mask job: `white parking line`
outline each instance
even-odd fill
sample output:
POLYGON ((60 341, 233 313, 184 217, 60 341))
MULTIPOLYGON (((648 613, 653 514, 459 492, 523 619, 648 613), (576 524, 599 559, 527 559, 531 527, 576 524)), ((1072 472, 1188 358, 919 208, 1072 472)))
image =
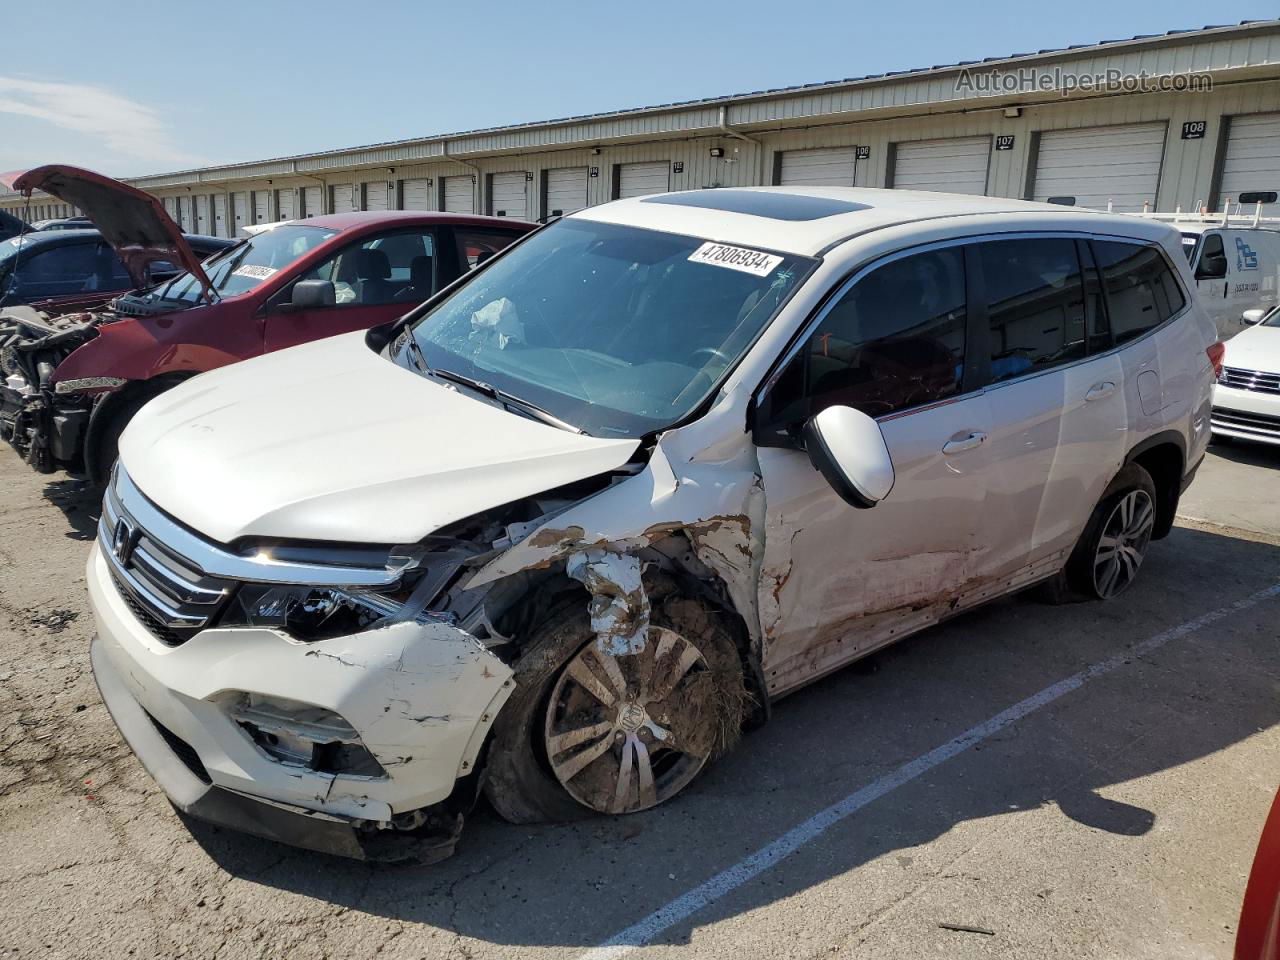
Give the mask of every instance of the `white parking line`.
POLYGON ((1280 582, 1244 599, 1168 629, 1044 689, 829 806, 755 852, 613 936, 604 943, 579 955, 579 960, 616 960, 651 942, 658 935, 750 881, 875 800, 908 783, 1010 725, 1084 685, 1088 681, 1111 672, 1136 657, 1140 657, 1208 625, 1280 595, 1280 582))

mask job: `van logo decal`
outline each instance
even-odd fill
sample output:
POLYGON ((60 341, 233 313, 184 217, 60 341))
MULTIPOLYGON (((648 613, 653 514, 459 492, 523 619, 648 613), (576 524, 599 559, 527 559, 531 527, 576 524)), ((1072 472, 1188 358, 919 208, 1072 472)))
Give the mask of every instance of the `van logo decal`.
POLYGON ((1235 242, 1237 257, 1237 271, 1258 269, 1258 253, 1237 236, 1235 242))

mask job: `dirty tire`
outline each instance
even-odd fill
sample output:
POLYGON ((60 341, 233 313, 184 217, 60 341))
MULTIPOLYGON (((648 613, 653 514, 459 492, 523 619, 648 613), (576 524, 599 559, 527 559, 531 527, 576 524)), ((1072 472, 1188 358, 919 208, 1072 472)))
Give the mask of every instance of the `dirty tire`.
MULTIPOLYGON (((498 715, 489 749, 484 790, 495 810, 505 819, 513 823, 562 822, 590 817, 595 811, 569 794, 554 773, 546 749, 547 717, 551 696, 570 664, 595 638, 590 628, 585 600, 577 597, 559 606, 534 630, 526 652, 514 666, 516 689, 498 715)), ((697 643, 717 681, 716 716, 712 721, 705 743, 711 759, 723 753, 737 740, 748 705, 741 663, 730 631, 701 602, 672 597, 652 611, 651 626, 681 633, 697 631, 697 643)))
POLYGON ((89 479, 98 484, 105 484, 118 456, 119 438, 130 421, 146 403, 167 390, 172 384, 150 384, 136 389, 113 406, 94 410, 95 417, 101 415, 107 418, 96 438, 93 448, 85 451, 85 468, 89 479))
MULTIPOLYGON (((1063 571, 1064 596, 1088 599, 1109 599, 1123 591, 1136 578, 1137 568, 1121 588, 1112 592, 1101 589, 1094 570, 1098 565, 1099 548, 1108 526, 1117 520, 1116 512, 1123 502, 1147 504, 1152 512, 1153 521, 1157 496, 1155 486, 1148 472, 1135 462, 1123 467, 1108 486, 1092 514, 1063 571)), ((1145 539, 1140 538, 1139 553, 1144 553, 1150 541, 1151 523, 1148 523, 1145 539)))

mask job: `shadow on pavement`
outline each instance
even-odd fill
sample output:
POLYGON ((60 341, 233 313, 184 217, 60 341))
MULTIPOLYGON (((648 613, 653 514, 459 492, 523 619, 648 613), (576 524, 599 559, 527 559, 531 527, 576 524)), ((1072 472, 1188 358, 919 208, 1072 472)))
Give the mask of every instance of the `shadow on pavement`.
POLYGON ((1280 468, 1280 446, 1222 437, 1215 437, 1211 447, 1212 453, 1220 458, 1241 464, 1273 469, 1280 468))
MULTIPOLYGON (((516 827, 481 809, 471 816, 455 859, 433 867, 382 867, 332 859, 202 827, 196 838, 219 866, 245 879, 397 920, 425 924, 495 944, 582 947, 599 944, 830 805, 1023 699, 1131 645, 1280 581, 1280 551, 1267 545, 1180 527, 1153 549, 1136 587, 1112 603, 1047 608, 1023 597, 1008 598, 916 636, 875 656, 876 669, 845 670, 779 703, 770 724, 753 733, 678 800, 658 810, 618 820, 595 819, 565 826, 516 827)), ((1280 722, 1272 678, 1280 674, 1280 647, 1273 638, 1280 600, 1275 599, 1182 638, 1081 687, 860 811, 765 874, 662 934, 655 943, 686 943, 690 929, 767 906, 889 854, 931 842, 961 823, 1054 804, 1067 816, 1096 830, 1131 838, 1150 832, 1161 814, 1102 797, 1099 790, 1206 757, 1280 722)))
POLYGON ((58 479, 52 480, 45 485, 44 496, 63 512, 71 529, 65 535, 71 539, 86 541, 94 539, 100 514, 103 491, 101 487, 89 481, 77 479, 61 474, 58 479))

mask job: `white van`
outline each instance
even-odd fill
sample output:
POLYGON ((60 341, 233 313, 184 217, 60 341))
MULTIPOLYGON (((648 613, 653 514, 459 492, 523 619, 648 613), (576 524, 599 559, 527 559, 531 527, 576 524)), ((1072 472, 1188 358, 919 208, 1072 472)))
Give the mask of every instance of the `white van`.
POLYGON ((1192 265, 1200 301, 1215 323, 1220 339, 1227 340, 1249 325, 1241 319, 1246 311, 1260 309, 1264 312, 1277 304, 1277 289, 1280 284, 1280 230, 1267 227, 1235 226, 1216 226, 1209 224, 1178 223, 1188 257, 1192 265))
POLYGON ((149 403, 127 427, 86 574, 98 630, 90 654, 102 696, 132 749, 178 807, 197 817, 301 846, 359 857, 412 848, 418 860, 447 856, 479 791, 513 822, 638 811, 674 798, 777 699, 883 646, 989 599, 1042 582, 1048 594, 1113 599, 1134 582, 1151 542, 1165 536, 1208 443, 1211 391, 1221 350, 1173 228, 1153 221, 1011 200, 890 190, 762 188, 706 190, 627 199, 577 212, 531 234, 393 325, 312 343, 198 376, 149 403))

